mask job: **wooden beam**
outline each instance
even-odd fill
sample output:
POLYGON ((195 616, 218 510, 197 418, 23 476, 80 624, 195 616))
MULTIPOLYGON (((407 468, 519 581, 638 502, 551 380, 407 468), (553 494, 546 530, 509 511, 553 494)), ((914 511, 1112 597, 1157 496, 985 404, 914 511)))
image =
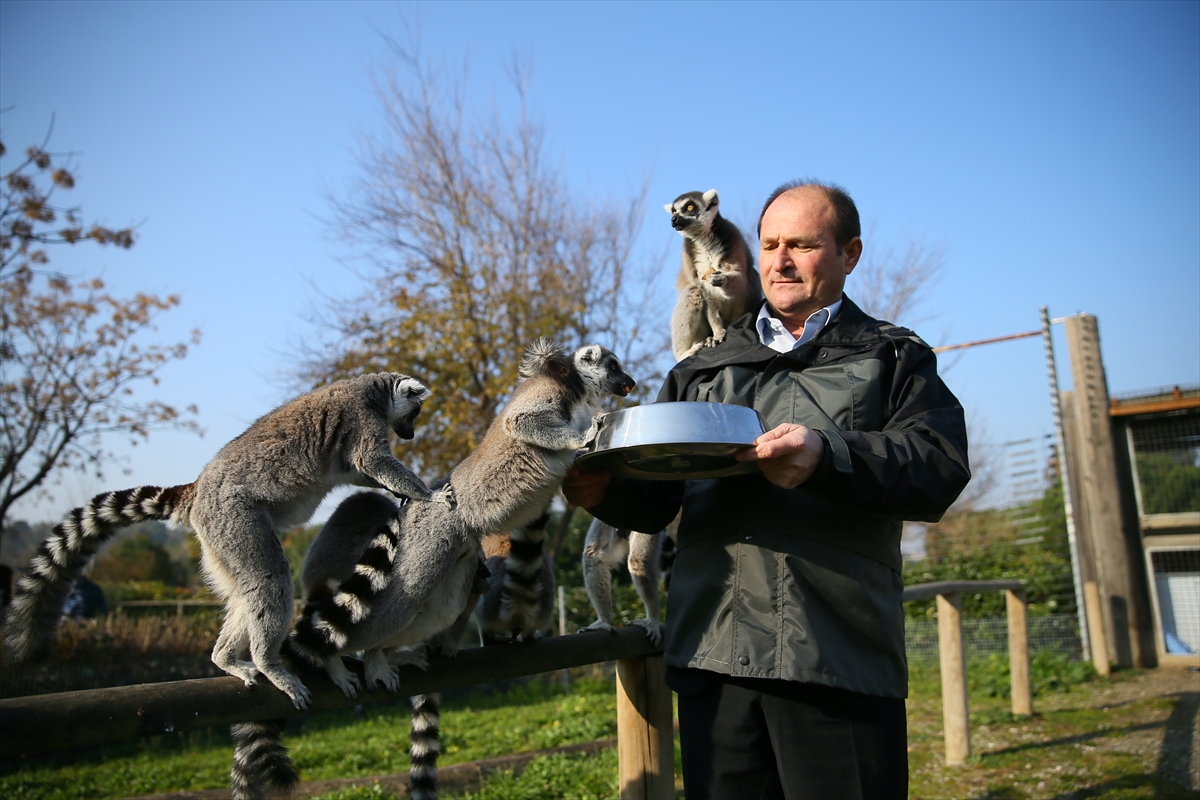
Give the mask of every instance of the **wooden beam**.
MULTIPOLYGON (((232 676, 21 697, 0 700, 0 750, 8 757, 29 756, 109 744, 134 738, 230 725, 239 722, 289 717, 305 713, 295 709, 287 696, 264 681, 251 688, 232 676)), ((621 628, 614 634, 592 632, 545 638, 532 643, 465 649, 452 659, 432 658, 427 672, 411 667, 400 667, 400 697, 459 688, 611 660, 658 654, 641 628, 621 628)), ((359 693, 357 699, 348 699, 321 671, 303 670, 300 674, 313 695, 312 711, 393 702, 398 698, 380 690, 359 693)), ((362 676, 361 663, 347 658, 348 666, 362 676)))
POLYGON ((964 581, 941 581, 904 587, 901 600, 905 602, 928 599, 941 594, 968 593, 978 593, 992 591, 1023 590, 1024 584, 1018 580, 1005 580, 975 581, 968 580, 964 581))
POLYGON ((954 765, 962 764, 970 756, 970 746, 966 675, 961 622, 961 593, 937 594, 937 611, 939 638, 939 650, 942 685, 944 732, 947 764, 954 765))
POLYGON ((619 796, 621 800, 655 800, 674 797, 674 737, 671 693, 665 682, 665 667, 662 657, 639 657, 619 660, 617 664, 617 710, 619 777, 619 796))
POLYGON ((1006 590, 1006 603, 1009 650, 1012 710, 1012 714, 1032 716, 1032 697, 1028 637, 1027 612, 1027 599, 1024 589, 1006 590))
POLYGON ((1110 675, 1111 670, 1105 625, 1103 617, 1101 601, 1098 586, 1095 581, 1087 581, 1084 585, 1086 612, 1090 640, 1092 644, 1091 653, 1093 664, 1098 674, 1102 676, 1110 675))

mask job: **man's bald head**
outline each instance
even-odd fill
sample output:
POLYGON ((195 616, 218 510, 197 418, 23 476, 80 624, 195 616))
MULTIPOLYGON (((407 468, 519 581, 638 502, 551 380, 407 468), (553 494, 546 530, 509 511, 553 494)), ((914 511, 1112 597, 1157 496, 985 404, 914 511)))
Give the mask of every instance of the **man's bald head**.
POLYGON ((811 191, 820 191, 829 203, 832 215, 830 222, 831 232, 840 251, 853 239, 861 237, 861 228, 859 215, 855 203, 846 191, 836 184, 823 182, 811 179, 803 179, 784 183, 774 190, 763 205, 757 225, 757 234, 761 236, 762 217, 773 202, 785 194, 799 194, 811 191))

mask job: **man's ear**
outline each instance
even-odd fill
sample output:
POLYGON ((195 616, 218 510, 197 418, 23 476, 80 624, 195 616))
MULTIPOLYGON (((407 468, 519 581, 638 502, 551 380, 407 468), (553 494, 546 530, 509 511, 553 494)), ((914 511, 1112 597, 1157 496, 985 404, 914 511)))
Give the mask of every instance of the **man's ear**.
POLYGON ((863 243, 860 237, 856 237, 847 243, 844 249, 846 258, 845 267, 845 274, 849 275, 857 264, 861 256, 863 249, 863 243))

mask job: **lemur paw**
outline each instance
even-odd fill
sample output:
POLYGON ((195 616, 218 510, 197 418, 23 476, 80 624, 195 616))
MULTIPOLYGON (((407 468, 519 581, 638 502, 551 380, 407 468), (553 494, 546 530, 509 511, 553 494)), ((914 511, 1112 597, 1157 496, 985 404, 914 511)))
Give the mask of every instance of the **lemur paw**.
POLYGON ((333 656, 325 660, 325 669, 330 678, 343 692, 348 699, 355 699, 361 684, 357 676, 347 669, 339 656, 333 656))
POLYGON ((663 625, 656 621, 645 618, 633 620, 628 625, 643 628, 647 637, 655 648, 661 647, 663 636, 663 625))
POLYGON ((615 627, 610 623, 598 619, 587 626, 578 629, 577 633, 596 631, 608 632, 613 634, 617 633, 615 627))
POLYGON ((399 672, 397 667, 389 664, 385 652, 378 650, 373 650, 364 654, 364 681, 368 690, 372 690, 376 683, 381 684, 388 692, 395 694, 399 687, 399 672))
POLYGON ((447 506, 451 510, 455 509, 457 504, 456 496, 452 485, 448 483, 445 487, 433 493, 430 499, 433 502, 447 506))
POLYGON ((256 678, 260 674, 258 669, 252 662, 246 661, 236 661, 229 664, 223 665, 219 665, 227 674, 242 679, 244 683, 248 688, 256 685, 256 678))
POLYGON ((445 658, 453 658, 457 655, 459 648, 457 644, 449 642, 445 642, 437 646, 437 649, 440 655, 445 658))
POLYGON ((414 648, 399 648, 387 654, 386 660, 390 665, 397 666, 414 666, 423 671, 428 669, 428 661, 424 647, 416 647, 414 648))
POLYGON ((267 676, 273 685, 288 696, 297 710, 307 710, 311 703, 312 698, 310 690, 297 678, 287 673, 286 677, 278 675, 274 676, 267 676))

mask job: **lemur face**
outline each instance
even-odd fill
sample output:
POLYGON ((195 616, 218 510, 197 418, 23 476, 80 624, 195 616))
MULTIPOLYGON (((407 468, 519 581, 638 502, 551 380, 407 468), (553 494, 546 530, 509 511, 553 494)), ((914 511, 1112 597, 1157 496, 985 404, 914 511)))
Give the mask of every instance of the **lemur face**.
POLYGON ((585 381, 604 393, 622 397, 626 396, 636 387, 636 382, 623 369, 615 354, 599 345, 587 345, 576 351, 573 358, 576 368, 585 381))
POLYGON ((682 194, 671 203, 664 206, 665 210, 671 215, 671 222, 673 229, 685 235, 710 229, 718 212, 719 200, 716 190, 712 189, 703 193, 695 191, 682 194))
POLYGON ((400 438, 407 440, 414 438, 415 432, 415 420, 421 410, 423 401, 429 396, 430 392, 424 385, 412 378, 406 378, 397 382, 393 388, 391 412, 389 422, 392 428, 400 438))

